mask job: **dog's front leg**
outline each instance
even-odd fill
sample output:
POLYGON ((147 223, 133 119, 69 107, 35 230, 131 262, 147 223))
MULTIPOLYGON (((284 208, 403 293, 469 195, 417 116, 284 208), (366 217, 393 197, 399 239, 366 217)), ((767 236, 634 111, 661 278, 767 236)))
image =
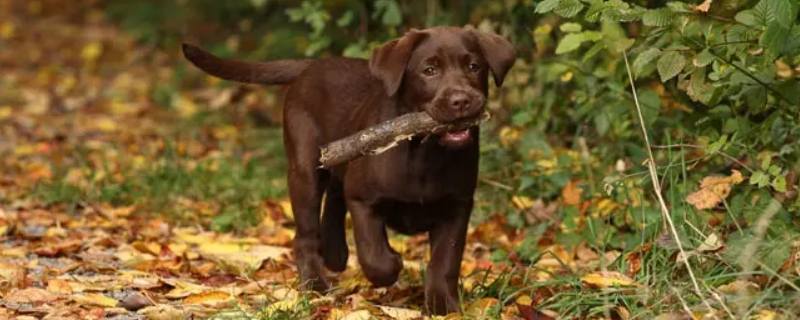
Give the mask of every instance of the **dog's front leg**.
POLYGON ((387 237, 385 219, 373 206, 357 200, 352 200, 347 203, 353 219, 355 241, 358 260, 362 270, 369 281, 377 287, 389 286, 396 282, 402 267, 402 259, 399 254, 390 247, 387 237))
POLYGON ((430 232, 429 237, 431 248, 431 259, 427 266, 425 282, 425 311, 430 314, 441 315, 460 311, 460 306, 458 290, 458 283, 460 272, 460 268, 465 247, 466 234, 474 200, 470 199, 461 202, 438 206, 438 212, 430 214, 446 215, 446 218, 440 219, 430 232))

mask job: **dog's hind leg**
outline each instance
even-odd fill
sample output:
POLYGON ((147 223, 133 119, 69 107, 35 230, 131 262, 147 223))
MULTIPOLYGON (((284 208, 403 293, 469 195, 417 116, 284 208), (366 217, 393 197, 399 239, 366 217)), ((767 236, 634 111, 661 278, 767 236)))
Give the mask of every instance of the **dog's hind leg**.
POLYGON ((347 212, 342 183, 337 178, 331 178, 326 192, 321 231, 322 235, 322 247, 321 254, 327 268, 332 271, 339 272, 344 271, 346 267, 349 253, 346 241, 345 224, 347 212))
POLYGON ((303 112, 290 112, 297 108, 286 108, 284 123, 284 142, 286 149, 288 161, 288 172, 287 179, 292 207, 296 224, 296 234, 293 241, 293 251, 299 275, 301 289, 312 289, 319 292, 323 292, 329 289, 329 284, 325 277, 325 272, 319 252, 321 248, 320 213, 323 193, 328 183, 330 176, 328 171, 316 169, 319 165, 318 133, 311 119, 303 112))

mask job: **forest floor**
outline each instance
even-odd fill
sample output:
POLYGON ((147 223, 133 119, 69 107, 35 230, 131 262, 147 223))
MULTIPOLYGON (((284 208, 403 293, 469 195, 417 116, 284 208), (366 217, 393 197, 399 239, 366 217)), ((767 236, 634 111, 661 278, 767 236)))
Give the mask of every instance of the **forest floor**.
MULTIPOLYGON (((279 91, 236 85, 218 86, 218 80, 178 67, 182 58, 178 48, 167 52, 143 45, 105 22, 101 12, 89 11, 79 24, 65 19, 22 19, 0 16, 0 137, 0 318, 33 319, 181 319, 185 318, 334 319, 419 319, 428 237, 392 235, 391 244, 403 256, 405 268, 398 283, 388 288, 372 288, 352 258, 345 273, 331 276, 337 280, 335 289, 325 296, 296 291, 297 275, 290 248, 293 233, 292 214, 286 194, 280 126, 258 124, 253 119, 254 107, 279 104, 279 91)), ((670 304, 699 318, 708 311, 696 306, 688 307, 679 294, 658 297, 649 287, 632 280, 650 246, 625 254, 618 251, 599 252, 582 243, 571 247, 553 242, 551 237, 528 243, 523 231, 509 227, 502 215, 487 214, 470 227, 462 271, 463 312, 466 318, 549 319, 579 311, 588 318, 629 319, 632 308, 644 313, 649 303, 670 304), (537 246, 541 256, 531 265, 512 253, 521 246, 537 246), (628 273, 606 270, 612 262, 628 266, 628 273), (505 255, 498 258, 498 247, 505 255)), ((563 190, 563 203, 526 203, 523 207, 539 206, 538 212, 553 212, 558 205, 583 206, 579 188, 573 183, 563 190)), ((749 282, 732 282, 718 292, 736 293, 751 287, 749 282)), ((717 252, 723 246, 709 239, 707 247, 692 252, 697 255, 717 252)), ((762 319, 771 319, 778 314, 763 308, 751 313, 762 319)), ((679 319, 688 313, 661 315, 668 319, 679 319)), ((669 281, 670 276, 655 271, 651 274, 669 281)))

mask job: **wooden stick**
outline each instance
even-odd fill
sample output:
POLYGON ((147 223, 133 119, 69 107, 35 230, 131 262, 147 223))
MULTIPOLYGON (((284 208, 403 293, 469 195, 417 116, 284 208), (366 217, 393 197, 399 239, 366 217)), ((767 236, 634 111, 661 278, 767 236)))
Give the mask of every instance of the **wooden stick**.
POLYGON ((436 121, 425 112, 415 112, 406 114, 363 130, 345 138, 320 146, 321 152, 320 162, 322 168, 328 168, 345 163, 365 155, 377 155, 398 145, 400 141, 407 140, 420 135, 428 135, 451 131, 463 130, 477 125, 490 117, 488 113, 484 113, 479 118, 448 124, 443 124, 436 121))

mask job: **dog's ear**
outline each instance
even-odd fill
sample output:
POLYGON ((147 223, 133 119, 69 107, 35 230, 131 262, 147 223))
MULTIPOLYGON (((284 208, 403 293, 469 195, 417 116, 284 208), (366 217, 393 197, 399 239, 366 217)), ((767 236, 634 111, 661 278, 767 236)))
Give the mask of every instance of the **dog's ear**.
POLYGON ((426 32, 413 29, 399 38, 386 43, 374 49, 369 62, 369 67, 371 74, 382 81, 386 93, 390 96, 394 96, 397 92, 401 84, 404 72, 410 58, 417 45, 429 35, 426 32))
POLYGON ((477 39, 485 59, 487 60, 497 87, 501 86, 507 73, 516 61, 516 53, 511 43, 504 38, 498 35, 477 30, 470 26, 464 27, 473 33, 477 39))

